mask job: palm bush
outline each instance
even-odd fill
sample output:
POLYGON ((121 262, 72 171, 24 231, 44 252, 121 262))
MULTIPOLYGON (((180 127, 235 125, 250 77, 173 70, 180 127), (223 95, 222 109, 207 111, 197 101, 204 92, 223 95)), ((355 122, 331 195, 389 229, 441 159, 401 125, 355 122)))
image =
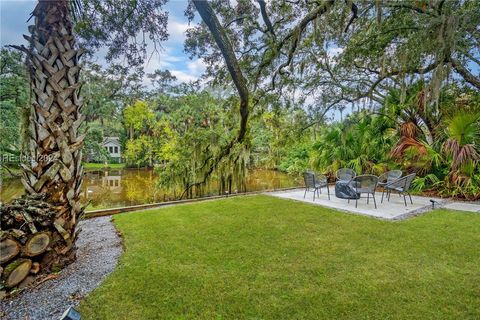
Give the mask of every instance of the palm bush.
POLYGON ((321 133, 320 137, 313 145, 311 156, 311 163, 313 167, 320 171, 331 174, 342 167, 348 167, 353 169, 357 172, 369 172, 379 174, 392 165, 388 155, 394 141, 394 137, 391 132, 391 128, 383 118, 374 116, 365 112, 350 115, 345 122, 337 123, 325 128, 321 133))
POLYGON ((358 172, 378 174, 397 167, 406 172, 417 172, 417 177, 413 184, 413 189, 417 192, 431 191, 444 196, 452 196, 473 199, 480 198, 480 158, 478 146, 480 137, 480 95, 467 90, 468 94, 459 96, 458 88, 442 90, 443 104, 438 106, 428 102, 426 97, 431 94, 422 82, 418 82, 401 95, 400 90, 393 90, 389 93, 383 106, 372 113, 363 111, 351 114, 343 121, 330 124, 323 128, 318 139, 313 142, 309 157, 311 166, 319 171, 331 174, 342 167, 349 167, 358 172))
POLYGON ((455 196, 461 196, 467 198, 476 198, 480 197, 480 171, 478 168, 480 157, 476 144, 480 135, 480 113, 466 113, 460 112, 447 122, 448 123, 446 132, 448 137, 443 146, 444 151, 448 155, 450 164, 445 192, 455 196))
POLYGON ((459 113, 448 122, 447 130, 448 138, 444 145, 444 150, 452 157, 451 172, 457 171, 464 165, 480 160, 480 156, 476 149, 475 142, 480 134, 480 114, 463 113, 459 113))

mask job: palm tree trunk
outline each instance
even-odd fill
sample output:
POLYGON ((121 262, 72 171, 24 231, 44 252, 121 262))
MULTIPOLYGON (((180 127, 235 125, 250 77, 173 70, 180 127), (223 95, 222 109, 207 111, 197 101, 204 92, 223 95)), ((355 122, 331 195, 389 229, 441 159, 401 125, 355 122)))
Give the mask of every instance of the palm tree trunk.
POLYGON ((79 75, 79 59, 84 50, 77 49, 73 33, 68 1, 62 0, 52 1, 40 0, 33 11, 34 25, 29 26, 30 37, 24 36, 30 43, 30 48, 16 47, 28 53, 31 76, 31 104, 28 148, 24 151, 30 160, 23 165, 23 183, 28 195, 46 194, 46 202, 55 205, 56 213, 53 225, 54 233, 52 237, 55 249, 51 254, 56 263, 60 260, 70 260, 74 257, 73 246, 76 236, 75 230, 79 217, 83 211, 79 201, 80 197, 83 172, 82 163, 82 150, 84 135, 78 135, 78 130, 84 119, 80 112, 83 102, 79 95, 80 86, 79 75))

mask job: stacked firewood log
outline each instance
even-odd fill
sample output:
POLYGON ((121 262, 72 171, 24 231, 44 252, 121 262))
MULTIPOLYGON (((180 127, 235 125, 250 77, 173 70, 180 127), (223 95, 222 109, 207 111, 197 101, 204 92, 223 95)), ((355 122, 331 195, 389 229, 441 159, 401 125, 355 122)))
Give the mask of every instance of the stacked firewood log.
POLYGON ((61 268, 67 263, 74 259, 75 252, 72 248, 74 241, 70 235, 55 219, 59 209, 54 205, 45 201, 46 194, 36 194, 22 197, 11 202, 0 206, 0 273, 1 277, 0 290, 10 291, 19 286, 25 281, 32 282, 32 277, 44 275, 61 268), (65 256, 66 252, 71 252, 65 256))

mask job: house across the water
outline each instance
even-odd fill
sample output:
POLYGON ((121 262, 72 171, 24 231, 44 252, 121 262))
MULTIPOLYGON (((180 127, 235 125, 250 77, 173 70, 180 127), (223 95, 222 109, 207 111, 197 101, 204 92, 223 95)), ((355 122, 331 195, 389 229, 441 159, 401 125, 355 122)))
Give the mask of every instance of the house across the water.
POLYGON ((112 161, 119 163, 121 162, 121 146, 120 141, 118 137, 105 137, 103 143, 104 148, 106 149, 112 161))

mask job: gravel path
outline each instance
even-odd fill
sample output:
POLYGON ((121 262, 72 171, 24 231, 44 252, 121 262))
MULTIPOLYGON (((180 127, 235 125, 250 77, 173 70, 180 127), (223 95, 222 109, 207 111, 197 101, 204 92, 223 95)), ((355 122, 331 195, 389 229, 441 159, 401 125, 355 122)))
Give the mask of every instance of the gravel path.
POLYGON ((62 271, 59 278, 45 282, 37 287, 28 289, 12 300, 0 301, 0 318, 13 320, 20 319, 53 319, 58 320, 65 310, 70 306, 77 306, 81 299, 103 282, 107 275, 113 271, 122 252, 121 240, 116 231, 109 217, 100 217, 80 222, 82 230, 77 241, 77 260, 62 271))

